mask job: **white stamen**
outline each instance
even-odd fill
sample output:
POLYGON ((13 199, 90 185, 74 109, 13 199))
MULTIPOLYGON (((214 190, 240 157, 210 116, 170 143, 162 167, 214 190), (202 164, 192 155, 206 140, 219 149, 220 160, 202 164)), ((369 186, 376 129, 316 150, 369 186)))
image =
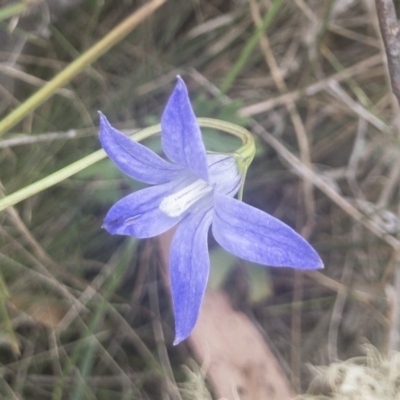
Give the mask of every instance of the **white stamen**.
POLYGON ((164 198, 160 204, 159 208, 166 214, 171 217, 177 217, 179 216, 202 197, 214 189, 204 181, 200 179, 185 187, 179 191, 168 196, 164 198))

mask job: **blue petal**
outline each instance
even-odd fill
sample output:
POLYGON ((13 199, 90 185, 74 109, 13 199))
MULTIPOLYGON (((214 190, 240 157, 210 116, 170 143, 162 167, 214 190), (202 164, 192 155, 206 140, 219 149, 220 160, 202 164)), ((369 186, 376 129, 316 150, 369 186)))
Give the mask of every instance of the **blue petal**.
POLYGON ((175 339, 174 344, 178 344, 189 336, 193 329, 197 321, 208 279, 209 271, 209 260, 207 236, 212 217, 212 211, 203 208, 202 211, 190 214, 180 223, 172 241, 170 255, 170 275, 175 317, 175 339))
POLYGON ((181 220, 185 214, 178 217, 170 217, 160 210, 159 206, 162 200, 171 193, 174 183, 168 183, 163 185, 159 185, 141 190, 133 193, 119 200, 108 212, 104 220, 103 226, 110 234, 129 235, 138 238, 146 238, 156 236, 168 230, 181 220))
POLYGON ((264 212, 235 199, 215 193, 215 205, 213 223, 213 234, 218 243, 229 252, 237 256, 250 261, 271 266, 283 266, 301 269, 316 269, 323 268, 323 263, 316 251, 298 234, 291 228, 274 217, 264 212))
POLYGON ((169 99, 161 119, 162 137, 162 143, 163 149, 168 158, 178 164, 188 168, 203 180, 208 181, 208 172, 205 146, 202 140, 200 128, 195 115, 191 106, 186 86, 183 80, 178 75, 177 83, 173 92, 169 99))
POLYGON ((236 161, 233 157, 221 154, 207 154, 207 158, 210 178, 209 183, 218 193, 228 195, 232 197, 238 192, 242 180, 242 176, 238 169, 236 161))
POLYGON ((122 171, 129 176, 139 181, 151 184, 158 184, 167 182, 173 180, 183 169, 181 166, 172 164, 164 160, 155 153, 146 147, 138 143, 112 127, 105 116, 100 112, 100 141, 105 151, 108 155, 118 167, 122 171))

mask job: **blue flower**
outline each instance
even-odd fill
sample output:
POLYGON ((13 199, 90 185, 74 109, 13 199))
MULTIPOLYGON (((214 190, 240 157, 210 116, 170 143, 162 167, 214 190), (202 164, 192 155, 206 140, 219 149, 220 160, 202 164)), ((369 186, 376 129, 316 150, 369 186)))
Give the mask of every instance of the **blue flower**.
POLYGON ((112 127, 104 115, 100 113, 100 141, 107 154, 122 171, 133 179, 153 185, 124 197, 113 206, 106 215, 103 227, 112 234, 129 235, 138 238, 147 238, 159 235, 178 224, 170 249, 170 277, 175 319, 175 345, 189 336, 197 321, 209 275, 208 232, 211 225, 214 237, 221 246, 234 255, 253 262, 276 267, 283 266, 301 269, 314 269, 323 268, 323 263, 313 248, 291 228, 272 216, 234 198, 242 183, 243 175, 239 170, 234 156, 220 154, 207 154, 201 135, 200 128, 191 106, 186 86, 180 76, 161 118, 162 146, 168 162, 144 146, 134 141, 112 127))

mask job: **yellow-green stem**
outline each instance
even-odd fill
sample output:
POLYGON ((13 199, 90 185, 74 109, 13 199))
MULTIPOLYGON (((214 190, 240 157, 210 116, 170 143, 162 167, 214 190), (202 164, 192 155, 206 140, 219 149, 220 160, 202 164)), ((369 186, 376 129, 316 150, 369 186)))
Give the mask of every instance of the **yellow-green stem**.
POLYGON ((199 124, 202 127, 212 128, 223 131, 229 134, 231 134, 241 139, 243 145, 237 150, 231 154, 236 160, 239 171, 242 175, 242 183, 238 195, 239 200, 242 200, 243 195, 244 183, 247 171, 247 170, 253 159, 255 154, 255 145, 254 138, 248 130, 235 124, 220 120, 205 118, 198 118, 199 124))
MULTIPOLYGON (((40 180, 17 191, 7 196, 0 200, 0 212, 5 209, 18 203, 59 183, 99 161, 107 156, 103 150, 99 150, 55 172, 40 180)), ((243 191, 243 184, 247 169, 253 159, 255 152, 255 146, 253 137, 249 131, 242 127, 228 122, 214 119, 204 118, 199 118, 198 121, 200 126, 219 130, 235 136, 242 140, 243 145, 237 150, 230 154, 236 159, 239 170, 243 177, 242 186, 239 192, 239 199, 241 199, 241 195, 243 191)), ((159 124, 144 129, 137 132, 132 135, 132 139, 139 142, 151 136, 161 132, 161 126, 159 124)))

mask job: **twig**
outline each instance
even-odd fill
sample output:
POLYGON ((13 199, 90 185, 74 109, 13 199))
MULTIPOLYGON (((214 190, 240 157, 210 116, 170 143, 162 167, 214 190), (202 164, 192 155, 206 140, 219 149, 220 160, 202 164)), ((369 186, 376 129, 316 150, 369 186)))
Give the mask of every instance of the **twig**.
MULTIPOLYGON (((27 73, 23 71, 16 67, 9 65, 5 63, 0 63, 0 71, 9 77, 17 79, 25 82, 36 87, 41 87, 48 83, 44 80, 27 73)), ((75 95, 73 91, 69 89, 63 88, 58 88, 55 92, 65 97, 70 99, 74 99, 75 95)))
POLYGON ((64 139, 69 139, 77 137, 77 131, 73 129, 66 132, 54 133, 48 133, 36 135, 25 135, 11 138, 0 141, 0 149, 3 148, 13 147, 17 146, 50 141, 64 139))
POLYGON ((338 82, 345 80, 354 75, 364 72, 370 73, 369 69, 378 65, 381 63, 381 55, 374 55, 338 73, 332 75, 325 79, 322 79, 303 88, 292 91, 267 100, 246 106, 240 109, 239 115, 244 117, 253 116, 266 112, 276 107, 283 105, 289 100, 294 101, 306 96, 313 96, 326 88, 328 83, 333 80, 338 82))
POLYGON ((392 0, 375 0, 379 25, 383 40, 387 57, 389 73, 392 89, 392 90, 398 101, 400 104, 400 27, 397 20, 396 11, 392 0))
POLYGON ((355 207, 339 193, 332 188, 321 176, 312 169, 310 169, 305 165, 294 155, 277 139, 256 122, 253 122, 253 131, 256 133, 270 145, 283 159, 287 163, 292 167, 295 172, 304 178, 309 180, 327 196, 347 213, 355 220, 361 223, 375 235, 380 238, 395 249, 400 251, 400 241, 393 236, 388 234, 378 225, 373 221, 365 216, 355 207))
POLYGON ((343 103, 345 109, 349 110, 356 114, 360 117, 364 119, 374 126, 379 130, 383 132, 387 132, 390 128, 386 125, 387 124, 368 110, 361 104, 353 99, 342 89, 340 85, 337 81, 331 80, 326 86, 327 92, 334 96, 343 103))

